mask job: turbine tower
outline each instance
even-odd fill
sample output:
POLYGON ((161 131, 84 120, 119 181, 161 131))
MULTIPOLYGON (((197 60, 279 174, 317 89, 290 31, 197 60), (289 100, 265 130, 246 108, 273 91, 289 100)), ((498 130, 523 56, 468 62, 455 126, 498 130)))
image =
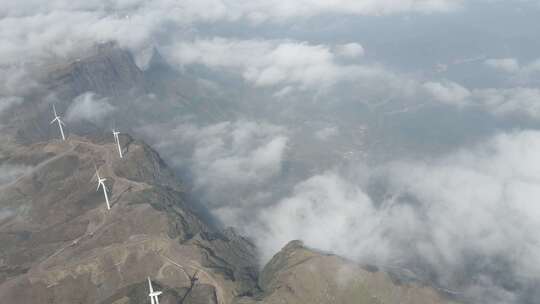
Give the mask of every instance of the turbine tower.
POLYGON ((152 285, 150 278, 148 277, 149 290, 150 290, 149 296, 151 300, 151 304, 159 304, 159 300, 158 296, 162 294, 162 291, 154 291, 152 285))
POLYGON ((114 129, 112 131, 115 141, 117 145, 118 150, 120 158, 123 158, 122 150, 120 145, 119 136, 117 136, 121 133, 119 132, 114 129))
POLYGON ((99 175, 98 169, 96 167, 96 174, 98 183, 97 190, 95 191, 99 191, 100 185, 103 189, 104 195, 106 201, 107 207, 108 211, 109 210, 111 209, 108 196, 107 189, 105 184, 106 178, 101 178, 99 175))
POLYGON ((63 124, 65 127, 65 123, 61 120, 61 118, 57 113, 55 107, 55 105, 53 105, 54 118, 51 122, 50 124, 52 124, 55 122, 57 122, 59 127, 63 142, 64 140, 65 142, 65 135, 63 129, 63 124))

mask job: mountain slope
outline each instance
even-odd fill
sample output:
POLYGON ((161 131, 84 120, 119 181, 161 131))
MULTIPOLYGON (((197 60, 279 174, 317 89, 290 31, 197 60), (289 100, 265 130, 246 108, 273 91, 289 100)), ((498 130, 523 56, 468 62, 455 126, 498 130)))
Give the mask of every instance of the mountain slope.
POLYGON ((217 232, 195 206, 186 200, 186 194, 174 181, 173 175, 156 153, 143 143, 127 140, 126 159, 117 157, 114 142, 97 143, 73 136, 66 142, 54 141, 23 147, 5 161, 10 164, 32 166, 28 172, 9 184, 3 185, 0 206, 11 213, 0 222, 0 298, 13 303, 112 303, 123 298, 138 284, 143 284, 149 275, 170 292, 166 296, 175 301, 185 297, 187 303, 196 303, 202 298, 228 304, 236 294, 249 294, 256 286, 256 269, 254 247, 246 240, 229 231, 217 232), (102 191, 96 191, 97 182, 92 180, 95 164, 106 181, 113 208, 107 212, 102 191), (196 272, 195 285, 192 278, 196 272))

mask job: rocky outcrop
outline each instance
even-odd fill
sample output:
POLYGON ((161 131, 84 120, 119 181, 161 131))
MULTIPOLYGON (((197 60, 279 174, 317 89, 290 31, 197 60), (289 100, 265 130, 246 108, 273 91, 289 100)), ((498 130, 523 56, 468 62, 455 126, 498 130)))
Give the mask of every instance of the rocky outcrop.
POLYGON ((363 304, 381 304, 386 303, 421 304, 458 303, 444 297, 433 288, 417 283, 405 283, 394 280, 389 274, 370 267, 363 267, 340 257, 315 251, 306 247, 299 241, 292 241, 276 254, 264 268, 259 277, 259 284, 263 291, 257 299, 249 298, 238 299, 238 304, 259 303, 293 303, 363 304))
POLYGON ((143 87, 143 73, 137 66, 131 53, 116 46, 115 43, 110 42, 97 45, 91 49, 85 54, 66 65, 61 65, 51 68, 47 82, 50 82, 50 89, 57 92, 61 96, 75 96, 90 91, 102 96, 107 96, 114 97, 122 95, 130 89, 143 87))

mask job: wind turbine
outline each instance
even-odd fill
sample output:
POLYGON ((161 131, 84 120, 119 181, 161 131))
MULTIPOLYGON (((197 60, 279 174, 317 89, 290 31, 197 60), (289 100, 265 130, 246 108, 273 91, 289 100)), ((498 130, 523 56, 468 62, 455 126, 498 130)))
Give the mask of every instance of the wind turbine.
POLYGON ((159 300, 158 296, 162 294, 162 291, 154 291, 152 285, 150 278, 148 277, 149 290, 150 290, 149 296, 151 300, 151 304, 159 304, 159 300))
POLYGON ((116 143, 117 145, 118 150, 120 158, 123 158, 122 150, 120 145, 119 136, 117 136, 121 133, 117 131, 113 128, 112 132, 116 143))
POLYGON ((59 127, 63 142, 64 140, 65 142, 65 137, 63 129, 63 124, 65 127, 65 123, 61 120, 61 118, 57 113, 55 107, 55 105, 53 105, 54 119, 49 123, 52 124, 55 122, 57 122, 59 127))
POLYGON ((108 211, 109 210, 111 209, 107 192, 107 189, 105 184, 106 178, 101 178, 98 171, 97 166, 96 169, 96 174, 98 183, 97 190, 95 191, 99 191, 100 185, 103 189, 104 195, 106 201, 107 207, 108 211))

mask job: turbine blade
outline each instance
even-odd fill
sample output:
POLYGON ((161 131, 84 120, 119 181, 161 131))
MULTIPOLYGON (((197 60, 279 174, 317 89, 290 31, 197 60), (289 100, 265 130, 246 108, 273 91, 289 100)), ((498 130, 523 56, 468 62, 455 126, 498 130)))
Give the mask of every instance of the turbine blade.
POLYGON ((106 201, 107 209, 110 210, 111 208, 107 192, 107 189, 104 184, 102 184, 103 188, 104 196, 106 201))
POLYGON ((150 293, 153 293, 153 289, 151 281, 149 277, 148 276, 148 281, 150 293))
POLYGON ((96 165, 94 158, 92 161, 93 163, 93 165, 95 172, 93 176, 92 174, 91 181, 93 181, 95 177, 96 178, 99 184, 100 175, 99 177, 99 174, 98 169, 96 165))
POLYGON ((99 183, 100 178, 98 169, 95 163, 94 164, 95 173, 94 176, 97 177, 99 183))

